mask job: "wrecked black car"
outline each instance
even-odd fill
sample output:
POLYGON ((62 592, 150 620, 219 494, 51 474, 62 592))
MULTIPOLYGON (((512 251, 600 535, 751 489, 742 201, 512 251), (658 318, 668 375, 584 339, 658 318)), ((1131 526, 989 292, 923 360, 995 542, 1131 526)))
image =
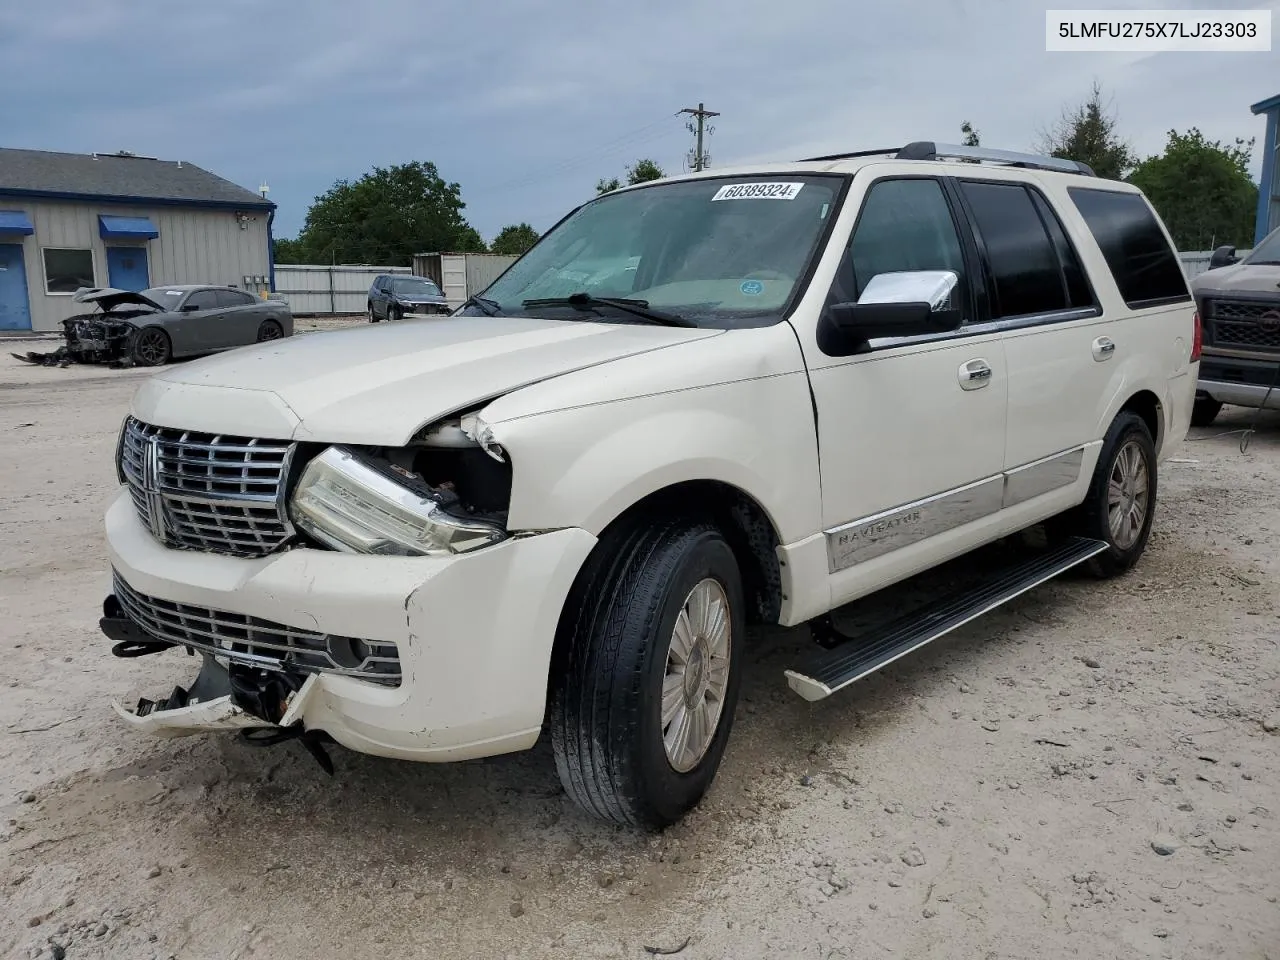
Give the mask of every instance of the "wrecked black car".
POLYGON ((74 316, 63 321, 65 343, 53 352, 13 353, 18 360, 39 365, 68 366, 73 363, 100 363, 114 367, 163 365, 173 359, 201 355, 293 335, 293 317, 287 305, 279 300, 263 300, 246 291, 231 287, 207 285, 171 285, 138 292, 109 288, 82 288, 73 295, 74 302, 96 305, 98 312, 74 316))

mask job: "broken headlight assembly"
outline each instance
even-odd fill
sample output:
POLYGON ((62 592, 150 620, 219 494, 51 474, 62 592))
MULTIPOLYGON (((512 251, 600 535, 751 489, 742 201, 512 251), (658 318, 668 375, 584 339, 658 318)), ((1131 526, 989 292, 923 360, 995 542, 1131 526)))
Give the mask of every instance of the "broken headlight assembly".
POLYGON ((455 516, 446 509, 450 505, 448 492, 432 487, 412 472, 345 447, 335 446, 326 449, 308 463, 292 496, 290 514, 298 528, 316 540, 335 549, 354 553, 397 556, 447 556, 464 553, 504 540, 508 536, 502 526, 488 520, 455 516))

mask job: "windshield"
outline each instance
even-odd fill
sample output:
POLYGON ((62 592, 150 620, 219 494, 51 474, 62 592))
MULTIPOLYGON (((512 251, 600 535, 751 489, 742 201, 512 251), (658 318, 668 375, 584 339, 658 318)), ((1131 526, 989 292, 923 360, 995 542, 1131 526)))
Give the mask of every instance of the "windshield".
POLYGON ((1280 227, 1264 238, 1242 262, 1246 264, 1280 264, 1280 227))
POLYGON ((392 281, 392 289, 395 294, 405 296, 437 297, 441 295, 440 289, 433 282, 419 278, 397 278, 392 281))
MULTIPOLYGON (((712 327, 760 326, 778 321, 806 273, 845 183, 841 176, 787 175, 713 178, 667 183, 606 195, 574 211, 483 293, 484 300, 505 314, 528 313, 527 300, 567 297, 576 293, 643 301, 652 308, 712 327)), ((537 306, 537 315, 569 309, 537 306)))
POLYGON ((187 290, 161 287, 159 288, 151 288, 143 290, 140 295, 171 310, 176 309, 178 303, 187 290))

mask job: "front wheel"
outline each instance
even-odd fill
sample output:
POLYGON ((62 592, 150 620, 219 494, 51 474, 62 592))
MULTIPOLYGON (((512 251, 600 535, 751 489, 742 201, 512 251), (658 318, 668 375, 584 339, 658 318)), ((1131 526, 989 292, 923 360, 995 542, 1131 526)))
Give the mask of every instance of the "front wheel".
POLYGON ((144 327, 137 331, 133 346, 133 362, 139 366, 157 366, 165 364, 171 359, 172 353, 171 341, 166 333, 157 327, 144 327))
POLYGON ((387 318, 388 322, 395 322, 402 319, 402 313, 399 307, 392 305, 387 307, 387 318))
POLYGON ((727 744, 740 682, 745 609, 739 569, 732 551, 715 526, 695 521, 647 521, 609 535, 598 547, 571 594, 561 626, 551 695, 550 728, 557 769, 566 792, 588 812, 613 823, 659 828, 672 824, 698 803, 711 784, 727 744))

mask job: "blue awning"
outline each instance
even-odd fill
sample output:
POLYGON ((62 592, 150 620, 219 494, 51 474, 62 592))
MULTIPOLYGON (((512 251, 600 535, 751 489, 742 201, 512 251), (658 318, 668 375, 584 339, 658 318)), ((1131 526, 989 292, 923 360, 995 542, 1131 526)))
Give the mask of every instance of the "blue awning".
POLYGON ((30 235, 34 233, 34 227, 24 212, 20 211, 0 211, 0 234, 9 234, 30 235))
POLYGON ((153 239, 159 237, 159 232, 150 219, 145 217, 130 217, 99 215, 100 236, 104 239, 153 239))

